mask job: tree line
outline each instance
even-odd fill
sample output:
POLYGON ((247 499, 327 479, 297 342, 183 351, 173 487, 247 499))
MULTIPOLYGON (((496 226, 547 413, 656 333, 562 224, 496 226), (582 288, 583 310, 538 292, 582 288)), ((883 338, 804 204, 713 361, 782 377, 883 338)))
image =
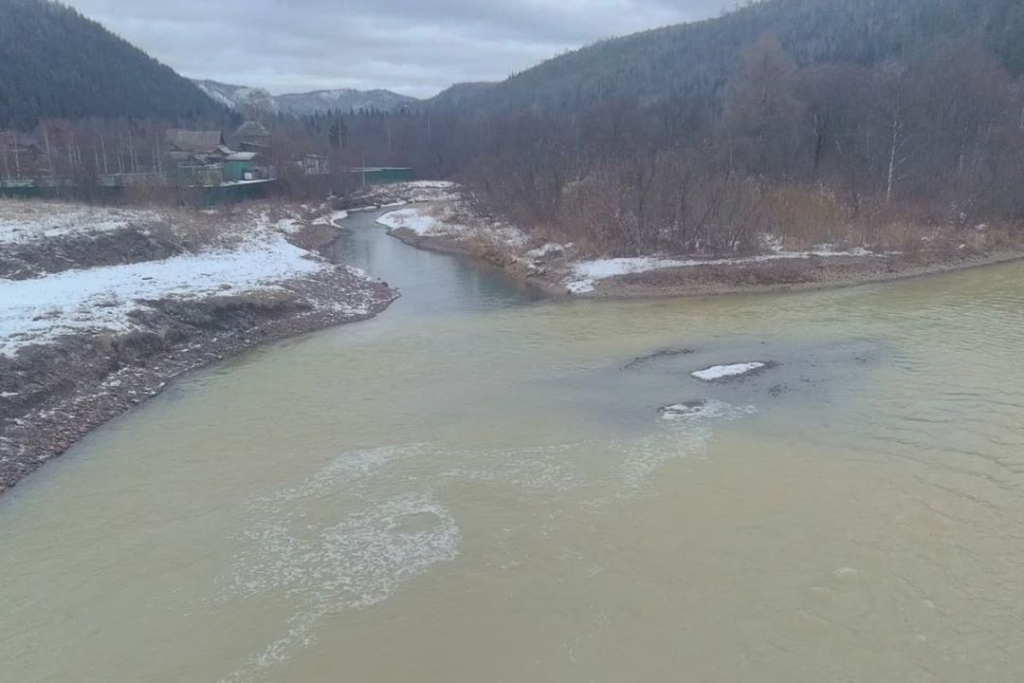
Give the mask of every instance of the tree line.
POLYGON ((818 240, 882 240, 884 227, 898 224, 972 226, 994 222, 1018 222, 1024 219, 1024 98, 1020 84, 985 42, 968 38, 920 52, 907 61, 892 60, 872 67, 843 62, 800 67, 774 36, 765 36, 740 57, 734 74, 715 98, 674 98, 646 108, 629 101, 607 103, 578 115, 524 112, 493 118, 484 126, 479 148, 467 164, 465 178, 492 211, 517 223, 591 243, 600 248, 622 254, 664 250, 713 253, 753 249, 762 234, 818 240))

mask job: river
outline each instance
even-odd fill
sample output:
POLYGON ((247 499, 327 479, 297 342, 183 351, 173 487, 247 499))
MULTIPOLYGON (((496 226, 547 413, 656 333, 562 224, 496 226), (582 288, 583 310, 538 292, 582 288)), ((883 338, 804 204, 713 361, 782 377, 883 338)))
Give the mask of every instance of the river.
POLYGON ((631 302, 541 301, 496 271, 448 256, 416 250, 388 237, 364 214, 351 217, 340 247, 347 260, 403 289, 403 298, 377 319, 270 345, 177 382, 163 395, 94 433, 0 499, 0 678, 11 683, 452 681, 973 681, 1017 681, 1024 665, 1024 264, 1010 264, 893 283, 806 293, 631 302), (727 384, 704 384, 688 373, 709 365, 743 360, 777 363, 762 374, 727 384), (680 402, 701 403, 695 413, 664 420, 657 408, 680 402))

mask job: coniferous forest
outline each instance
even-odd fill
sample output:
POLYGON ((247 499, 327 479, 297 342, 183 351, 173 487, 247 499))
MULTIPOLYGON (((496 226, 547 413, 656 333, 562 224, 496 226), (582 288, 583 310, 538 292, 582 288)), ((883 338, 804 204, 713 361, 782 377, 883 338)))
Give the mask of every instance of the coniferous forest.
POLYGON ((128 118, 156 118, 183 122, 226 118, 228 112, 204 94, 190 81, 71 8, 45 0, 0 0, 0 128, 31 128, 41 119, 128 118))
MULTIPOLYGON (((1024 7, 1018 0, 765 0, 716 18, 605 41, 549 60, 500 83, 457 85, 433 99, 400 111, 334 111, 301 117, 278 114, 264 117, 273 134, 269 159, 282 170, 303 154, 326 155, 338 168, 366 165, 414 167, 420 176, 463 179, 484 211, 523 226, 620 254, 664 251, 710 253, 745 250, 759 234, 898 246, 906 226, 1020 225, 1024 220, 1024 7)), ((162 128, 204 121, 229 133, 236 121, 189 82, 70 9, 44 0, 0 0, 0 128, 39 128, 47 144, 45 172, 79 177, 92 172, 158 170, 162 128)), ((0 139, 6 174, 13 167, 0 139)))

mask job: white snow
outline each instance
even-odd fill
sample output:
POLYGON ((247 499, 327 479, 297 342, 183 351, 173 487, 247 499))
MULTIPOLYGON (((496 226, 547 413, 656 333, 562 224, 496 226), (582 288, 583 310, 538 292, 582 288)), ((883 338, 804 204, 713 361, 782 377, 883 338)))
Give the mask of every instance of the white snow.
POLYGON ((348 217, 348 211, 342 210, 335 210, 331 214, 322 216, 312 221, 312 225, 327 225, 337 227, 337 222, 342 220, 348 217))
POLYGON ((421 236, 431 234, 462 232, 466 227, 454 224, 443 224, 432 216, 428 215, 418 208, 409 208, 388 213, 379 217, 375 222, 391 229, 407 229, 421 236))
MULTIPOLYGON (((420 180, 384 185, 374 189, 370 194, 385 198, 399 198, 404 201, 415 203, 453 201, 460 199, 460 192, 458 184, 448 181, 420 180)), ((387 204, 387 199, 378 203, 387 204)))
POLYGON ((539 247, 530 250, 525 253, 525 256, 533 260, 540 259, 552 254, 558 254, 563 253, 567 248, 561 244, 549 242, 539 247))
POLYGON ((458 222, 458 206, 443 206, 441 207, 413 207, 388 213, 378 218, 376 222, 390 229, 407 229, 421 236, 446 236, 458 240, 476 238, 485 240, 515 249, 525 246, 528 242, 528 236, 518 228, 500 223, 481 223, 477 225, 468 225, 458 222))
POLYGON ((656 256, 615 258, 584 261, 574 264, 569 275, 564 282, 569 293, 579 294, 593 291, 598 281, 617 276, 669 268, 693 267, 723 265, 738 265, 790 259, 806 259, 814 257, 851 257, 874 256, 884 258, 885 254, 879 254, 860 247, 846 251, 835 250, 831 245, 820 245, 811 250, 800 252, 777 251, 773 253, 747 257, 707 259, 678 259, 656 256))
POLYGON ((628 258, 599 259, 579 262, 573 265, 570 277, 566 283, 568 291, 572 293, 586 293, 594 290, 596 281, 626 274, 645 272, 654 270, 691 265, 694 261, 685 261, 656 257, 634 257, 628 258))
POLYGON ((244 180, 226 181, 221 182, 221 186, 246 185, 253 184, 270 183, 275 181, 269 179, 252 179, 248 180, 244 180))
POLYGON ((423 180, 418 181, 411 181, 404 183, 407 187, 426 189, 452 189, 456 187, 455 183, 451 181, 423 180))
POLYGON ((46 343, 64 334, 108 330, 122 332, 134 328, 128 313, 144 305, 137 300, 177 297, 188 299, 216 293, 228 288, 233 292, 274 289, 276 283, 321 270, 327 263, 307 258, 308 253, 288 243, 279 235, 243 242, 238 248, 175 257, 167 260, 62 272, 39 278, 18 281, 0 280, 0 355, 12 355, 29 343, 46 343))
POLYGON ((713 366, 702 370, 691 373, 692 377, 708 382, 728 377, 732 377, 742 375, 766 367, 766 364, 762 362, 750 362, 733 364, 713 366))
MULTIPOLYGON (((276 229, 285 234, 295 234, 301 231, 304 226, 302 222, 296 219, 281 219, 276 224, 276 229)), ((265 214, 262 219, 265 223, 268 220, 265 214)))
POLYGON ((85 236, 120 230, 134 224, 143 225, 161 220, 162 216, 157 211, 117 209, 81 206, 52 202, 19 202, 0 200, 0 243, 22 244, 67 236, 85 236))

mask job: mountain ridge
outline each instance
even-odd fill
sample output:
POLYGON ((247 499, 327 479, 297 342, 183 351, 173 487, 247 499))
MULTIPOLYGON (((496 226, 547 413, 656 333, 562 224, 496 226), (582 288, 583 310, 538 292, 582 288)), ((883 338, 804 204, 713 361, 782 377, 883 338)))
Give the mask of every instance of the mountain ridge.
POLYGON ((227 118, 230 113, 209 98, 193 83, 115 34, 71 8, 50 0, 3 0, 0 4, 0 127, 28 128, 44 118, 156 118, 182 123, 192 121, 227 118))
POLYGON ((600 102, 631 101, 644 104, 677 97, 704 96, 719 90, 732 74, 738 56, 767 34, 775 35, 799 65, 833 62, 854 63, 868 66, 890 60, 902 60, 935 43, 974 33, 990 46, 1017 77, 1024 73, 1024 4, 1016 0, 777 0, 765 0, 715 18, 657 28, 625 36, 606 39, 550 59, 488 87, 464 88, 456 98, 447 90, 428 102, 439 109, 458 108, 480 114, 532 108, 553 111, 579 111, 600 102))
POLYGON ((257 116, 261 114, 287 114, 301 116, 333 110, 377 111, 390 112, 419 105, 422 101, 384 89, 362 90, 347 88, 317 90, 303 93, 288 93, 274 96, 264 89, 235 85, 207 79, 194 79, 197 86, 213 99, 218 102, 248 116, 257 116))

